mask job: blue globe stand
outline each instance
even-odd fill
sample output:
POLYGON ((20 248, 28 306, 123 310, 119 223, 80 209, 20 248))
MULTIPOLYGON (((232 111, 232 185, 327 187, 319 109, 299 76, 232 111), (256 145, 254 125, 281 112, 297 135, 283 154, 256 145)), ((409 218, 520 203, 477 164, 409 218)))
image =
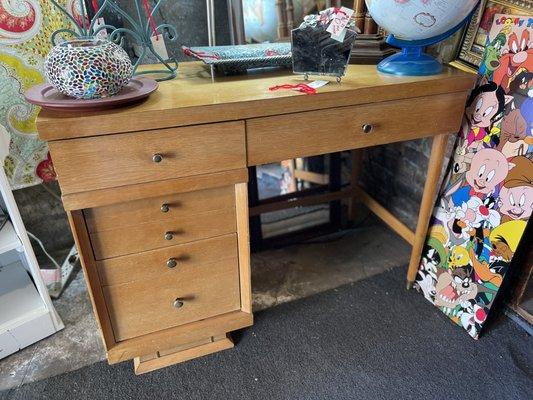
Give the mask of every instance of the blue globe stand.
POLYGON ((439 42, 451 36, 471 20, 477 9, 480 2, 477 4, 466 18, 453 28, 435 37, 421 40, 416 40, 412 41, 399 39, 392 34, 389 35, 386 41, 390 45, 402 48, 401 52, 388 57, 380 62, 377 67, 378 71, 389 74, 404 76, 421 76, 434 75, 440 73, 443 67, 435 58, 423 52, 424 48, 439 42))
MULTIPOLYGON (((377 67, 380 72, 403 76, 415 76, 434 75, 440 73, 443 67, 435 58, 423 52, 423 46, 402 45, 402 50, 398 53, 388 57, 380 62, 377 67)), ((392 44, 388 38, 387 43, 392 44)))

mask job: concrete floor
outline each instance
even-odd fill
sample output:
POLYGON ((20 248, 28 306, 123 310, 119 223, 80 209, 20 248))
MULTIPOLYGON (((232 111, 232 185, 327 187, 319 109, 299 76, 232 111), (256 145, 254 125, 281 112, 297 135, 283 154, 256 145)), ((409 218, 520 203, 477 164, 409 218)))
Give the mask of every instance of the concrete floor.
MULTIPOLYGON (((373 222, 368 226, 313 240, 309 243, 295 245, 279 249, 252 254, 252 275, 254 310, 259 310, 310 295, 369 277, 394 267, 407 264, 409 255, 409 247, 403 240, 379 223, 373 222)), ((54 302, 65 325, 64 330, 0 361, 0 391, 33 381, 64 373, 103 360, 105 356, 89 300, 82 274, 80 271, 60 299, 54 302)))

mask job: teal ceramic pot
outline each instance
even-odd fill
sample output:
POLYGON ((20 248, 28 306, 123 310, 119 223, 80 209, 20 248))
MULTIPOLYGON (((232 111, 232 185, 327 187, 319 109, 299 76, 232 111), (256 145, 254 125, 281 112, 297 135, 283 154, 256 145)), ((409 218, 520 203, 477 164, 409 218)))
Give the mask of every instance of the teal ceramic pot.
POLYGON ((111 41, 94 38, 67 41, 55 46, 46 57, 44 65, 45 75, 54 88, 65 95, 79 99, 95 99, 112 96, 120 92, 123 87, 127 85, 133 73, 133 66, 126 52, 119 46, 111 41))

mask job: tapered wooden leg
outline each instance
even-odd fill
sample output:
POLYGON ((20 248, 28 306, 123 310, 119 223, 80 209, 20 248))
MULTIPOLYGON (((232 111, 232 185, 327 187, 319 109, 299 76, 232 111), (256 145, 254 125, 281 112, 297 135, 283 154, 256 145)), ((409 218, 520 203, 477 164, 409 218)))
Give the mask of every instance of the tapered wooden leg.
MULTIPOLYGON (((350 185, 353 190, 357 188, 361 169, 362 169, 363 159, 363 149, 356 149, 351 151, 351 162, 352 166, 351 170, 350 185)), ((349 199, 348 214, 348 220, 351 222, 355 221, 357 200, 356 196, 354 196, 349 199)))
POLYGON ((441 172, 447 144, 448 138, 447 133, 434 137, 428 166, 426 182, 424 188, 415 235, 407 276, 407 288, 410 289, 414 283, 418 269, 421 255, 426 238, 426 234, 433 208, 435 195, 438 188, 439 179, 441 172))

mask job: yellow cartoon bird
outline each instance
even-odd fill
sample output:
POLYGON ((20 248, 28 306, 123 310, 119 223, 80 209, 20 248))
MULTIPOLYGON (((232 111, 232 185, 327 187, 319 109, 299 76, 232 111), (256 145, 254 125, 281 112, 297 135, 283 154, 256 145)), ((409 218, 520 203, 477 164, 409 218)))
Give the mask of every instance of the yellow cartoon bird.
POLYGON ((463 247, 459 246, 455 246, 452 250, 448 262, 448 268, 453 269, 468 266, 470 263, 470 257, 468 251, 463 247))

